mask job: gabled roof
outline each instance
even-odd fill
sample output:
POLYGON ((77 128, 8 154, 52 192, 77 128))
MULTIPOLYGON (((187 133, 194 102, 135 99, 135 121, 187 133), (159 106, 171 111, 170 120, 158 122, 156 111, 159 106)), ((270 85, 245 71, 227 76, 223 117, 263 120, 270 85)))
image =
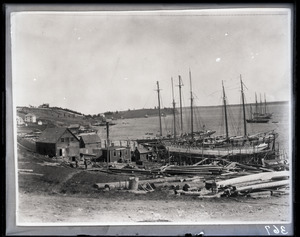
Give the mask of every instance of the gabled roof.
POLYGON ((74 129, 75 128, 76 129, 80 127, 80 124, 69 124, 71 125, 67 127, 70 129, 74 129))
POLYGON ((32 116, 36 117, 37 116, 32 113, 29 113, 25 115, 25 117, 29 116, 34 117, 32 116))
POLYGON ((103 150, 108 150, 106 149, 111 150, 120 150, 131 149, 129 147, 125 146, 110 146, 107 148, 108 147, 102 148, 100 149, 103 150))
POLYGON ((25 114, 18 111, 17 112, 17 116, 22 117, 20 118, 25 119, 25 114))
POLYGON ((40 136, 37 141, 38 142, 52 143, 56 143, 63 134, 67 131, 73 135, 73 137, 75 137, 78 141, 78 139, 68 128, 62 127, 57 127, 53 128, 46 128, 40 136))
POLYGON ((139 147, 136 147, 136 150, 141 154, 150 153, 152 152, 147 149, 141 146, 137 146, 139 147))
POLYGON ((16 118, 18 119, 22 119, 23 121, 23 118, 21 116, 17 115, 16 118))
POLYGON ((85 144, 89 144, 100 143, 101 141, 100 137, 96 134, 84 134, 79 136, 81 137, 81 138, 85 144))

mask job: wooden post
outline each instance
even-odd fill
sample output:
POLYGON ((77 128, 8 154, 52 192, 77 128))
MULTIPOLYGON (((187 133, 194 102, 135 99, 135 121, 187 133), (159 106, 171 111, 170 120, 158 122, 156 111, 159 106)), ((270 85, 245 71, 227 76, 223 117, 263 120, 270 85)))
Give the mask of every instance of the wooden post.
POLYGON ((240 74, 241 91, 242 95, 243 114, 244 126, 244 136, 247 137, 247 130, 246 121, 245 106, 244 97, 243 84, 242 79, 240 74))
POLYGON ((180 122, 181 126, 180 125, 181 131, 181 136, 183 133, 183 119, 182 106, 182 102, 181 87, 183 86, 180 74, 179 76, 179 86, 178 84, 179 88, 180 104, 180 120, 181 118, 180 122))
POLYGON ((159 83, 157 80, 157 86, 158 100, 158 105, 159 119, 160 134, 160 138, 162 135, 162 127, 161 118, 160 103, 160 94, 159 83))
POLYGON ((110 156, 109 151, 110 153, 109 147, 110 143, 109 138, 109 122, 106 122, 107 137, 107 170, 108 168, 108 164, 110 160, 110 156))
POLYGON ((191 112, 191 135, 192 141, 194 137, 193 130, 193 100, 192 85, 191 76, 191 72, 189 69, 190 84, 190 91, 191 99, 190 97, 191 101, 191 108, 190 106, 191 112))
POLYGON ((172 88, 173 105, 173 127, 174 125, 173 131, 174 135, 173 133, 174 139, 174 143, 176 143, 176 120, 175 105, 174 95, 173 84, 173 78, 171 78, 172 88))

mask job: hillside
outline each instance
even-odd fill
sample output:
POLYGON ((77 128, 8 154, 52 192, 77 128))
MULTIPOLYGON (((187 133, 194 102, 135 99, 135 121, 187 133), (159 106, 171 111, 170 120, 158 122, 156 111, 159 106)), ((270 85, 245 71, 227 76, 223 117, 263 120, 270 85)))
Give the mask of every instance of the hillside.
MULTIPOLYGON (((159 114, 158 109, 154 108, 156 109, 144 109, 130 110, 124 111, 108 112, 104 113, 106 118, 120 119, 122 118, 126 119, 127 118, 141 118, 147 116, 158 116, 159 114)), ((161 114, 162 116, 167 115, 169 115, 173 113, 173 109, 171 108, 164 108, 162 109, 161 110, 161 114)))
POLYGON ((56 125, 54 126, 68 126, 71 124, 84 124, 89 122, 89 121, 84 115, 80 115, 77 113, 71 112, 63 109, 57 108, 40 108, 18 107, 17 110, 17 115, 23 118, 24 118, 26 114, 30 113, 34 114, 37 118, 37 121, 40 120, 44 123, 56 125))
MULTIPOLYGON (((96 115, 84 115, 64 109, 59 108, 55 107, 43 108, 21 107, 17 107, 17 115, 24 118, 26 114, 31 113, 35 115, 37 119, 47 123, 56 125, 57 126, 67 126, 71 124, 91 124, 102 121, 103 117, 100 114, 96 115)), ((147 116, 158 116, 158 109, 138 109, 136 110, 119 111, 113 112, 108 112, 104 113, 106 119, 116 119, 137 118, 141 118, 147 116)), ((174 113, 172 108, 165 108, 161 110, 161 115, 164 116, 174 113)))
MULTIPOLYGON (((103 118, 100 114, 96 115, 84 115, 77 112, 66 109, 55 107, 44 108, 22 107, 17 107, 17 115, 24 118, 26 114, 31 113, 36 115, 37 119, 49 124, 53 124, 56 126, 68 126, 71 124, 78 124, 83 125, 92 124, 103 121, 103 118)), ((139 109, 123 111, 119 111, 111 112, 109 111, 104 113, 106 119, 121 119, 138 118, 142 118, 148 116, 158 116, 158 109, 154 108, 150 108, 146 109, 139 109)), ((173 114, 173 108, 162 108, 161 111, 161 115, 164 116, 173 114)), ((266 106, 277 104, 285 104, 289 102, 285 101, 279 101, 277 102, 268 102, 266 106)), ((219 107, 223 105, 219 105, 215 106, 197 106, 198 109, 203 107, 207 108, 214 107, 219 107)), ((232 107, 240 106, 241 105, 233 104, 235 105, 228 105, 232 107)), ((185 107, 182 109, 189 109, 189 107, 185 107)), ((178 109, 176 109, 176 113, 178 113, 178 109)), ((255 105, 252 102, 251 105, 255 105)))

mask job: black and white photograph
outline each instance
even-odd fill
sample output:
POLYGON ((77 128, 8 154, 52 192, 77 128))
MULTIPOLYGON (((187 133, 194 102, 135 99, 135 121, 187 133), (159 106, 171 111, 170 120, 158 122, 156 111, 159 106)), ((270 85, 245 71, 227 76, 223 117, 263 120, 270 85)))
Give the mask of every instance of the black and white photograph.
POLYGON ((86 234, 97 233, 103 235, 183 235, 189 233, 193 235, 293 235, 293 96, 293 11, 290 6, 212 7, 199 5, 189 6, 157 7, 132 5, 112 6, 108 5, 84 6, 8 6, 7 19, 7 90, 8 124, 7 190, 9 230, 14 225, 16 229, 12 234, 86 234))

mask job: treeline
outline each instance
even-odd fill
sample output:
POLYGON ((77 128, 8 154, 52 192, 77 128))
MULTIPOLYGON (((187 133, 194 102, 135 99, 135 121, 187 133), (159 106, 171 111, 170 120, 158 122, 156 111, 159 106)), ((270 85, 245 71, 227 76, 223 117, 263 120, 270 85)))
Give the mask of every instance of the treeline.
MULTIPOLYGON (((136 109, 132 110, 128 109, 127 111, 118 111, 113 112, 111 111, 104 112, 105 118, 112 119, 132 118, 139 118, 149 116, 158 116, 159 113, 157 108, 150 108, 148 109, 136 109)), ((161 114, 162 116, 172 114, 173 112, 173 108, 162 108, 161 110, 161 114)))
POLYGON ((54 109, 61 110, 69 112, 80 115, 85 115, 81 113, 70 109, 58 107, 50 107, 50 109, 54 109))

